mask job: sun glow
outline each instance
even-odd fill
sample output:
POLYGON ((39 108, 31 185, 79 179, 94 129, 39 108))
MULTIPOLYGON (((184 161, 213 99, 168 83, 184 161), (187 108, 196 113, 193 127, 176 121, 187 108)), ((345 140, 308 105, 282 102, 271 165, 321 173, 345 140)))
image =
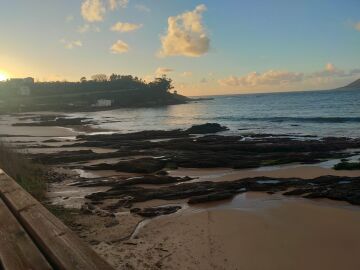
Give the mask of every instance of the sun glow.
POLYGON ((0 71, 0 81, 4 81, 8 79, 9 78, 7 74, 7 73, 0 71))

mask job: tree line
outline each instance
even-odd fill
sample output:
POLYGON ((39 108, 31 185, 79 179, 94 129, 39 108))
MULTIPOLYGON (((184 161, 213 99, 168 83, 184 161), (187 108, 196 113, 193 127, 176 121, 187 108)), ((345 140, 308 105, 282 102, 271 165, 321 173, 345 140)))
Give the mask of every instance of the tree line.
MULTIPOLYGON (((81 77, 78 82, 57 81, 43 82, 36 82, 30 86, 32 95, 57 95, 82 92, 90 93, 100 91, 124 91, 128 90, 137 91, 152 91, 160 93, 167 93, 174 88, 172 79, 165 76, 159 77, 150 82, 147 82, 138 77, 130 75, 126 75, 112 74, 108 76, 104 74, 97 74, 92 76, 89 80, 85 77, 81 77)), ((6 90, 8 88, 6 83, 2 83, 2 88, 6 90)))

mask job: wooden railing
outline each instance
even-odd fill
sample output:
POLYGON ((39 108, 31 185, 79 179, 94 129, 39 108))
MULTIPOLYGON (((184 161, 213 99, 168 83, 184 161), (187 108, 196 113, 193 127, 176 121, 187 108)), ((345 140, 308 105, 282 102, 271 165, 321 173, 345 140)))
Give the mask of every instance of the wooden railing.
POLYGON ((10 270, 37 269, 35 270, 50 269, 63 269, 69 270, 75 269, 90 270, 94 269, 105 270, 113 268, 105 261, 73 232, 28 193, 11 178, 0 170, 0 269, 10 270))

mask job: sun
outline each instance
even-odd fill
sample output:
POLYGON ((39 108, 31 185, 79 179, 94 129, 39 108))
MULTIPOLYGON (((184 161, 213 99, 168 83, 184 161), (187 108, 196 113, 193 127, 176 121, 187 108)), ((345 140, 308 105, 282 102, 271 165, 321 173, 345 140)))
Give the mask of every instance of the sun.
POLYGON ((0 81, 4 81, 8 79, 8 75, 4 72, 1 72, 0 70, 0 81))

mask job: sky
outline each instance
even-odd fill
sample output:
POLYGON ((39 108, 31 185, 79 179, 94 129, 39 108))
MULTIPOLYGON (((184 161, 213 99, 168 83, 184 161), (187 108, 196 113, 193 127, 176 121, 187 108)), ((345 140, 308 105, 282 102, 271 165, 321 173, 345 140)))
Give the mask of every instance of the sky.
POLYGON ((360 0, 303 0, 299 1, 277 0, 113 0, 0 0, 0 78, 31 76, 40 81, 60 80, 77 81, 83 76, 89 78, 94 74, 131 74, 149 81, 164 74, 173 79, 175 87, 180 93, 191 96, 222 94, 230 94, 327 89, 342 86, 360 78, 360 0))

